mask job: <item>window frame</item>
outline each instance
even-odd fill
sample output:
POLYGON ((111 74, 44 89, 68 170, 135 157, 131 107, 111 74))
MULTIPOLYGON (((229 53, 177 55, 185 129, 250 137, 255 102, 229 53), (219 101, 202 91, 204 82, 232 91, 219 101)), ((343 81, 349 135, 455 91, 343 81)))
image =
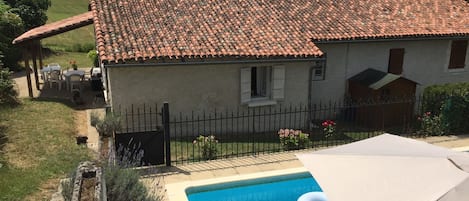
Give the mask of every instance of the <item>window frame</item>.
POLYGON ((390 73, 398 75, 401 75, 403 72, 405 56, 405 48, 392 48, 389 50, 388 67, 387 72, 390 73), (399 58, 395 58, 396 56, 400 56, 399 58), (398 63, 398 66, 395 64, 398 63))
POLYGON ((251 69, 251 100, 266 100, 271 99, 271 93, 272 71, 272 66, 252 66, 251 69), (256 77, 254 81, 253 70, 256 69, 256 77), (258 92, 253 92, 253 83, 255 83, 256 89, 254 89, 258 92), (265 85, 260 87, 264 88, 263 89, 259 89, 259 84, 265 85), (258 73, 264 70, 263 75, 261 75, 258 73), (262 90, 264 90, 265 95, 259 94, 262 93, 262 90), (259 79, 264 79, 260 81, 259 80, 259 79))
POLYGON ((456 72, 465 70, 467 68, 468 58, 469 41, 467 40, 454 40, 450 41, 448 49, 448 60, 446 68, 449 72, 456 72), (459 53, 460 56, 464 57, 462 58, 458 58, 462 60, 463 64, 464 65, 454 65, 459 61, 453 61, 457 59, 455 55, 459 55, 458 54, 458 53, 455 53, 455 49, 457 50, 455 46, 456 46, 455 43, 461 43, 466 43, 464 44, 466 45, 461 48, 465 49, 464 53, 459 53))
POLYGON ((241 104, 248 105, 248 107, 255 107, 260 106, 271 105, 276 104, 278 100, 283 100, 285 95, 284 93, 285 85, 285 67, 282 65, 255 65, 257 66, 241 67, 240 92, 240 100, 241 104), (256 70, 256 78, 253 77, 253 68, 258 68, 261 67, 266 68, 265 84, 265 88, 266 96, 253 96, 252 89, 252 82, 257 81, 258 74, 256 70))

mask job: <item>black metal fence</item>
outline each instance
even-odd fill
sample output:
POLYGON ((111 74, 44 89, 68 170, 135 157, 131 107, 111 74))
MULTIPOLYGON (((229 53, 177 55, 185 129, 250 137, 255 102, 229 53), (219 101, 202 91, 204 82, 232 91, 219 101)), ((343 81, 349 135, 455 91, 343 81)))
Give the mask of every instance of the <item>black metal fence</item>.
POLYGON ((417 125, 416 114, 421 114, 422 98, 392 99, 376 101, 342 101, 322 103, 307 105, 303 104, 295 105, 280 105, 249 108, 245 107, 232 110, 218 110, 198 112, 181 113, 170 112, 169 121, 167 125, 167 129, 163 129, 161 111, 158 105, 143 105, 139 107, 133 106, 123 110, 118 108, 115 112, 120 115, 124 126, 122 133, 134 133, 167 130, 168 134, 166 148, 167 164, 182 163, 241 156, 284 151, 293 149, 314 148, 339 145, 371 137, 387 132, 402 135, 416 135, 415 129, 417 125), (306 146, 299 142, 296 147, 286 147, 280 143, 278 131, 285 128, 299 130, 307 134, 310 141, 306 146), (332 136, 326 136, 322 123, 326 120, 333 120, 335 124, 335 131, 332 136), (213 136, 215 139, 205 138, 197 138, 201 136, 213 136))

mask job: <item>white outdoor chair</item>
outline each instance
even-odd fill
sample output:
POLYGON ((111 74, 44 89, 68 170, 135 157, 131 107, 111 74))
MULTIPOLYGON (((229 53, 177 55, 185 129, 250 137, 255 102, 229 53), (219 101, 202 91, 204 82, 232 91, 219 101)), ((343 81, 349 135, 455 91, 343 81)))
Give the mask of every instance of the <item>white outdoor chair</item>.
POLYGON ((72 93, 75 90, 77 90, 81 92, 82 88, 82 77, 79 75, 70 75, 69 80, 69 87, 70 87, 69 89, 72 93))
POLYGON ((52 88, 52 84, 55 83, 57 83, 59 91, 60 89, 61 91, 62 82, 63 80, 61 78, 61 72, 56 70, 49 72, 49 76, 48 80, 50 88, 52 88))

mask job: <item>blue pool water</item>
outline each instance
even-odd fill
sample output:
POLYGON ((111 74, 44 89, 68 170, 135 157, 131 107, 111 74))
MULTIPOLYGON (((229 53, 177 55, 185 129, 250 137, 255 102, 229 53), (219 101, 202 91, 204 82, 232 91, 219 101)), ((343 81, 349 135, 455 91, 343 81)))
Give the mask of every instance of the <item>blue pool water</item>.
POLYGON ((292 175, 272 177, 239 182, 226 183, 215 185, 189 188, 186 191, 189 201, 296 201, 302 194, 313 191, 322 191, 319 185, 310 174, 301 173, 292 175))

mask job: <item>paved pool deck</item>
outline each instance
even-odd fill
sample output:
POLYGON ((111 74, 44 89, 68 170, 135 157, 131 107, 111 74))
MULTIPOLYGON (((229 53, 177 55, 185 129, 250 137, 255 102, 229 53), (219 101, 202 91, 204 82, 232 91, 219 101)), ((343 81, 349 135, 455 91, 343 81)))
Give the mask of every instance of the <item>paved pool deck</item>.
MULTIPOLYGON (((181 192, 172 190, 178 185, 186 185, 190 182, 199 182, 202 180, 209 180, 220 179, 228 177, 232 178, 237 177, 243 178, 247 175, 254 175, 285 170, 289 171, 295 169, 299 169, 303 167, 302 163, 296 158, 295 154, 314 151, 312 150, 305 150, 303 151, 298 151, 277 153, 226 159, 179 165, 174 163, 172 167, 162 167, 157 169, 158 173, 145 176, 142 180, 153 192, 159 192, 164 191, 166 195, 164 200, 171 201, 182 201, 181 192)), ((462 151, 469 150, 469 135, 459 135, 457 136, 440 136, 421 138, 415 138, 435 145, 462 151)))

